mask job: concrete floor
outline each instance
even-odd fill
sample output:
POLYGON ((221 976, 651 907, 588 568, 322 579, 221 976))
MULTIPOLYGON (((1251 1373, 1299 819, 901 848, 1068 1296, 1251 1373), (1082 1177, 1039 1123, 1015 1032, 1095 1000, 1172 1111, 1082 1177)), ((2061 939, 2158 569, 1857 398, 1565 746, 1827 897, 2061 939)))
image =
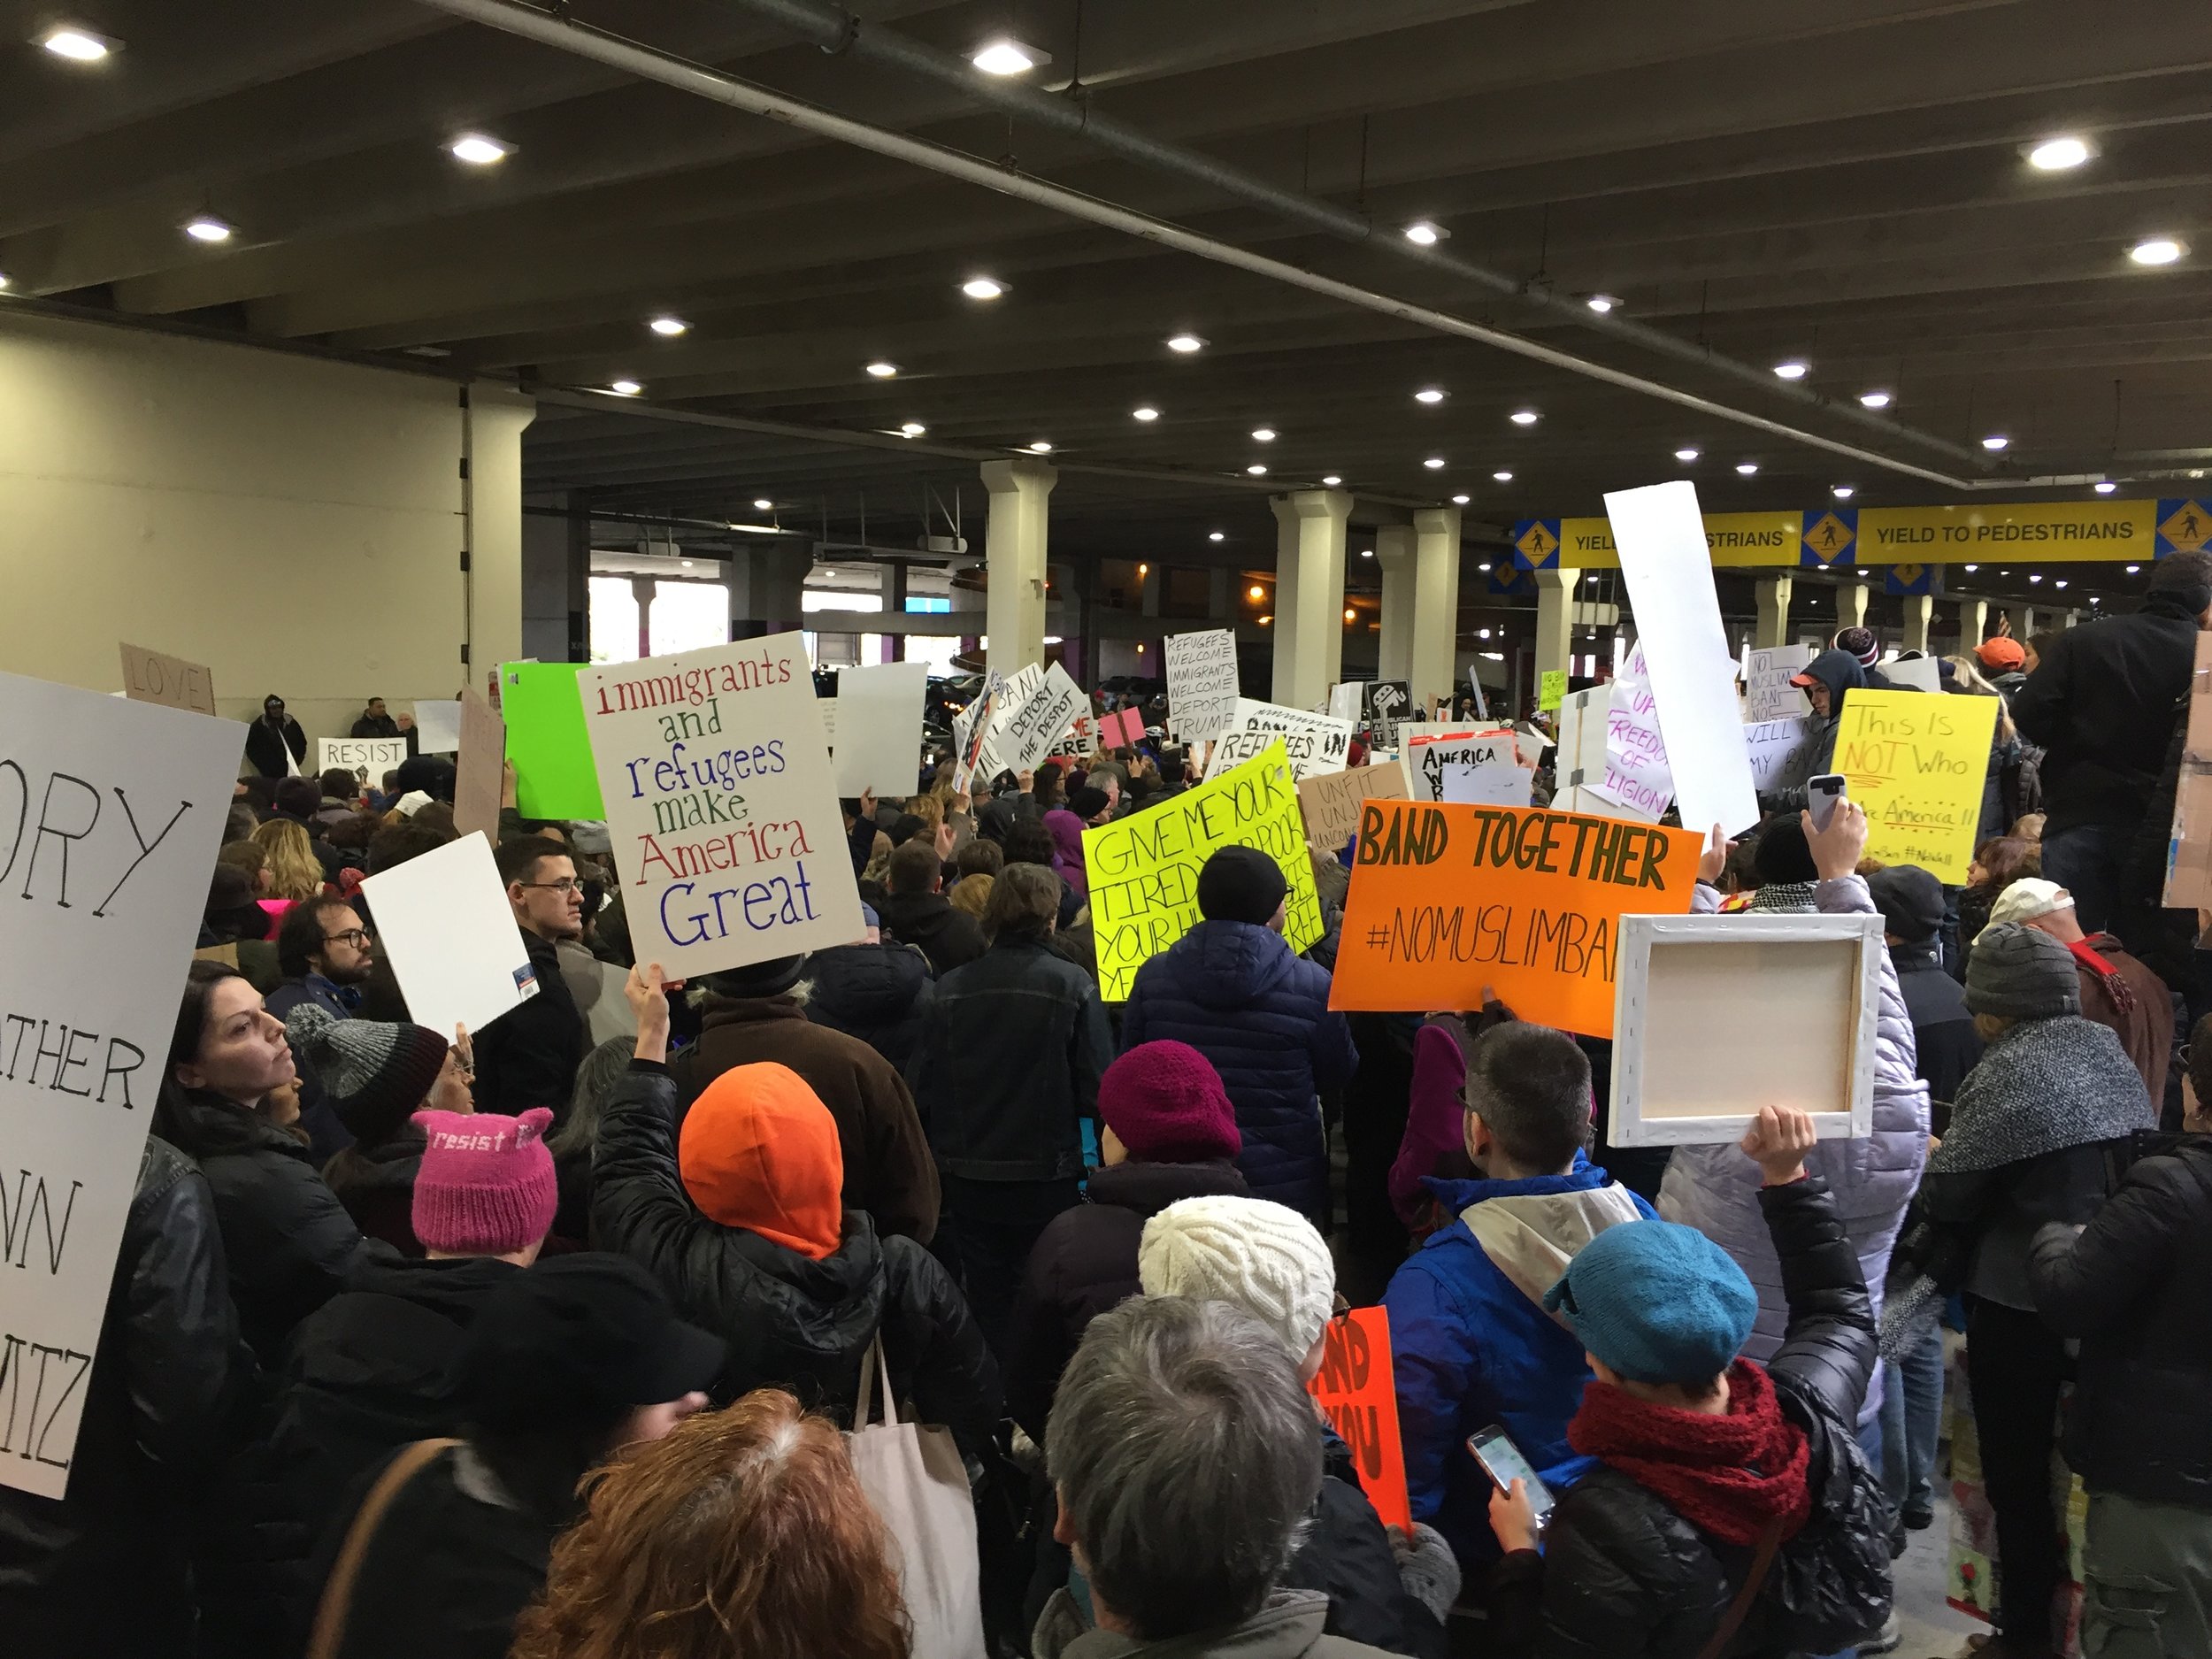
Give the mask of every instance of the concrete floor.
POLYGON ((1903 1641, 1894 1652, 1897 1659, 1947 1659, 1964 1651, 1966 1636, 1988 1630, 1987 1624, 1954 1611, 1946 1601, 1950 1507, 1947 1499, 1939 1494, 1936 1520, 1931 1528, 1909 1534, 1907 1553, 1895 1563, 1894 1604, 1903 1632, 1903 1641))

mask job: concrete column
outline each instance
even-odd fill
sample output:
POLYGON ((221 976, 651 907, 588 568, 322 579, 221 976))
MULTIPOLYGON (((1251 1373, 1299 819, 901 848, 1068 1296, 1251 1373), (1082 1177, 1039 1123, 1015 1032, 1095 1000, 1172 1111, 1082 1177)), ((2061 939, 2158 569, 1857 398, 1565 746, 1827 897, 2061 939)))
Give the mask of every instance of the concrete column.
POLYGON ((1279 551, 1272 700, 1288 706, 1310 709, 1325 703, 1330 687, 1341 678, 1346 528, 1354 497, 1343 490, 1306 490, 1278 500, 1279 551))
POLYGON ((790 541, 740 550, 732 557, 729 577, 731 639, 737 640, 797 631, 805 626, 803 597, 805 581, 813 564, 811 547, 801 542, 790 541))
POLYGON ((1225 567, 1211 570, 1208 572, 1209 581, 1207 616, 1210 622, 1233 627, 1236 617, 1233 589, 1235 572, 1225 567))
POLYGON ((1926 652, 1929 649, 1930 626, 1932 618, 1933 600, 1932 595, 1906 595, 1903 601, 1903 618, 1902 649, 1926 652))
POLYGON ((1755 585, 1757 616, 1755 647, 1763 649, 1778 648, 1789 642, 1789 614, 1793 579, 1786 574, 1760 579, 1755 585))
POLYGON ((462 484, 462 545, 468 552, 466 661, 469 680, 480 681, 487 670, 520 657, 523 623, 521 434, 536 415, 534 398, 488 386, 471 386, 462 413, 464 455, 468 465, 462 484))
POLYGON ((1042 661, 1048 499, 1058 472, 1048 462, 1021 458, 984 462, 979 469, 990 498, 986 536, 986 558, 990 578, 987 601, 987 661, 991 670, 1010 676, 1022 667, 1042 661))
POLYGON ((1986 636, 1988 602, 1979 599, 1960 601, 1961 653, 1970 655, 1986 636))
POLYGON ((1569 671, 1572 648, 1573 593, 1581 572, 1576 568, 1563 567, 1532 572, 1539 595, 1534 643, 1534 664, 1540 689, 1541 673, 1569 671))
POLYGON ((1846 626, 1864 626, 1870 595, 1867 584, 1862 581, 1850 581, 1837 588, 1837 626, 1839 630, 1846 626))
MULTIPOLYGON (((902 616, 905 612, 908 589, 908 569, 903 564, 887 564, 879 567, 879 579, 884 613, 888 618, 902 616)), ((904 660, 905 655, 905 634, 886 631, 882 635, 881 660, 887 663, 904 660)))
POLYGON ((1382 572, 1378 678, 1384 680, 1411 679, 1417 596, 1416 535, 1412 526, 1387 526, 1376 531, 1375 555, 1382 572))
MULTIPOLYGON (((1415 511, 1416 562, 1409 677, 1411 695, 1416 707, 1426 707, 1429 698, 1450 695, 1455 684, 1455 659, 1461 556, 1462 511, 1456 506, 1415 511)), ((1385 630, 1388 627, 1386 600, 1385 630)))

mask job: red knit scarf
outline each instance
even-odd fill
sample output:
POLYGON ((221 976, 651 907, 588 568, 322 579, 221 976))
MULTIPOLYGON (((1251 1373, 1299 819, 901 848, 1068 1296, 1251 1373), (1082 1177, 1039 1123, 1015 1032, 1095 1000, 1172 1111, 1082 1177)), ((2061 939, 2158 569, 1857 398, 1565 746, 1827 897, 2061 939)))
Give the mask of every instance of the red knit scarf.
POLYGON ((1617 1468, 1657 1495, 1699 1530, 1737 1545, 1752 1545, 1778 1514, 1784 1517, 1784 1538, 1795 1535, 1810 1513, 1806 1432, 1782 1415, 1769 1374, 1755 1363, 1738 1360, 1729 1371, 1730 1409, 1725 1417, 1651 1403, 1594 1379, 1587 1386, 1580 1409, 1569 1425, 1569 1440, 1576 1450, 1617 1468))
MULTIPOLYGON (((2136 1005, 2134 995, 2114 964, 2095 949, 2090 939, 2071 941, 2067 947, 2080 967, 2098 976, 2116 1010, 2124 1013, 2132 1011, 2136 1005)), ((2101 939, 2108 937, 2101 934, 2094 937, 2101 939)))

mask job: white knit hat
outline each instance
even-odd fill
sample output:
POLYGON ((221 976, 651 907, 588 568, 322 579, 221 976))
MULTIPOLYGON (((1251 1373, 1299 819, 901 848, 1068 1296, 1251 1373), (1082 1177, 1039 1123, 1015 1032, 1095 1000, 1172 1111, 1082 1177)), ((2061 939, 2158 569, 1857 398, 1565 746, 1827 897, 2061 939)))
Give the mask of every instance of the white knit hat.
POLYGON ((1245 1197, 1208 1195, 1175 1202, 1147 1220, 1139 1248, 1139 1272, 1144 1294, 1225 1302, 1248 1312, 1278 1333, 1294 1359, 1302 1360, 1318 1339, 1333 1309, 1335 1271, 1325 1242, 1312 1224, 1296 1211, 1274 1202, 1245 1197))
POLYGON ((1992 906, 1988 919, 1991 924, 2008 922, 2024 924, 2075 905, 2074 895, 2055 882, 2041 878, 2019 878, 2006 887, 1992 906))

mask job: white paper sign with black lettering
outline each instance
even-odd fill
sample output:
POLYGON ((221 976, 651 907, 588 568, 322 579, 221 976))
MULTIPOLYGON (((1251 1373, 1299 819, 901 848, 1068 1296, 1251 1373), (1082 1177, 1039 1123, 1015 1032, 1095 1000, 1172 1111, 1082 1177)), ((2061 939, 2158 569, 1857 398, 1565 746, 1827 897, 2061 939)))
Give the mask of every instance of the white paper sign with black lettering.
POLYGON ((1804 693, 1791 683, 1793 677, 1802 672, 1813 655, 1809 646, 1796 645, 1749 649, 1747 656, 1745 715, 1747 721, 1759 722, 1797 718, 1810 712, 1810 704, 1804 693))
POLYGON ((1239 702, 1239 678, 1234 634, 1227 629, 1169 634, 1163 642, 1168 690, 1170 722, 1179 741, 1186 745, 1211 741, 1230 727, 1239 702))
POLYGON ((580 696, 603 795, 636 961, 659 963, 670 978, 684 978, 855 941, 862 931, 860 905, 802 634, 793 632, 637 662, 587 668, 579 676, 580 696))
POLYGON ((1264 752, 1276 736, 1282 737, 1294 781, 1343 769, 1348 763, 1353 726, 1350 721, 1281 705, 1238 698, 1228 726, 1221 734, 1210 758, 1206 776, 1210 780, 1264 752))
POLYGON ((0 673, 0 896, 7 923, 0 959, 0 1484, 56 1499, 65 1495, 115 1265, 247 732, 242 724, 182 710, 0 673))
POLYGON ((995 721, 992 742, 1006 766, 1018 772, 1035 768, 1045 757, 1054 744, 1091 707, 1087 697, 1057 662, 1047 666, 1036 688, 1002 718, 995 721))
POLYGON ((385 774, 399 767, 408 758, 407 741, 403 738, 351 739, 319 738, 316 740, 316 769, 319 773, 342 769, 353 774, 360 787, 381 788, 385 774))
MULTIPOLYGON (((1515 733, 1507 729, 1479 731, 1432 725, 1423 729, 1407 726, 1404 755, 1413 780, 1414 799, 1438 802, 1459 799, 1444 792, 1445 770, 1451 766, 1472 766, 1495 774, 1501 767, 1519 770, 1515 733)), ((1529 805, 1526 787, 1517 803, 1491 802, 1486 796, 1482 803, 1529 805)))
POLYGON ((390 962, 413 1023, 449 1036, 457 1023, 479 1031, 541 991, 488 840, 478 831, 367 879, 362 884, 376 927, 378 944, 390 962))

